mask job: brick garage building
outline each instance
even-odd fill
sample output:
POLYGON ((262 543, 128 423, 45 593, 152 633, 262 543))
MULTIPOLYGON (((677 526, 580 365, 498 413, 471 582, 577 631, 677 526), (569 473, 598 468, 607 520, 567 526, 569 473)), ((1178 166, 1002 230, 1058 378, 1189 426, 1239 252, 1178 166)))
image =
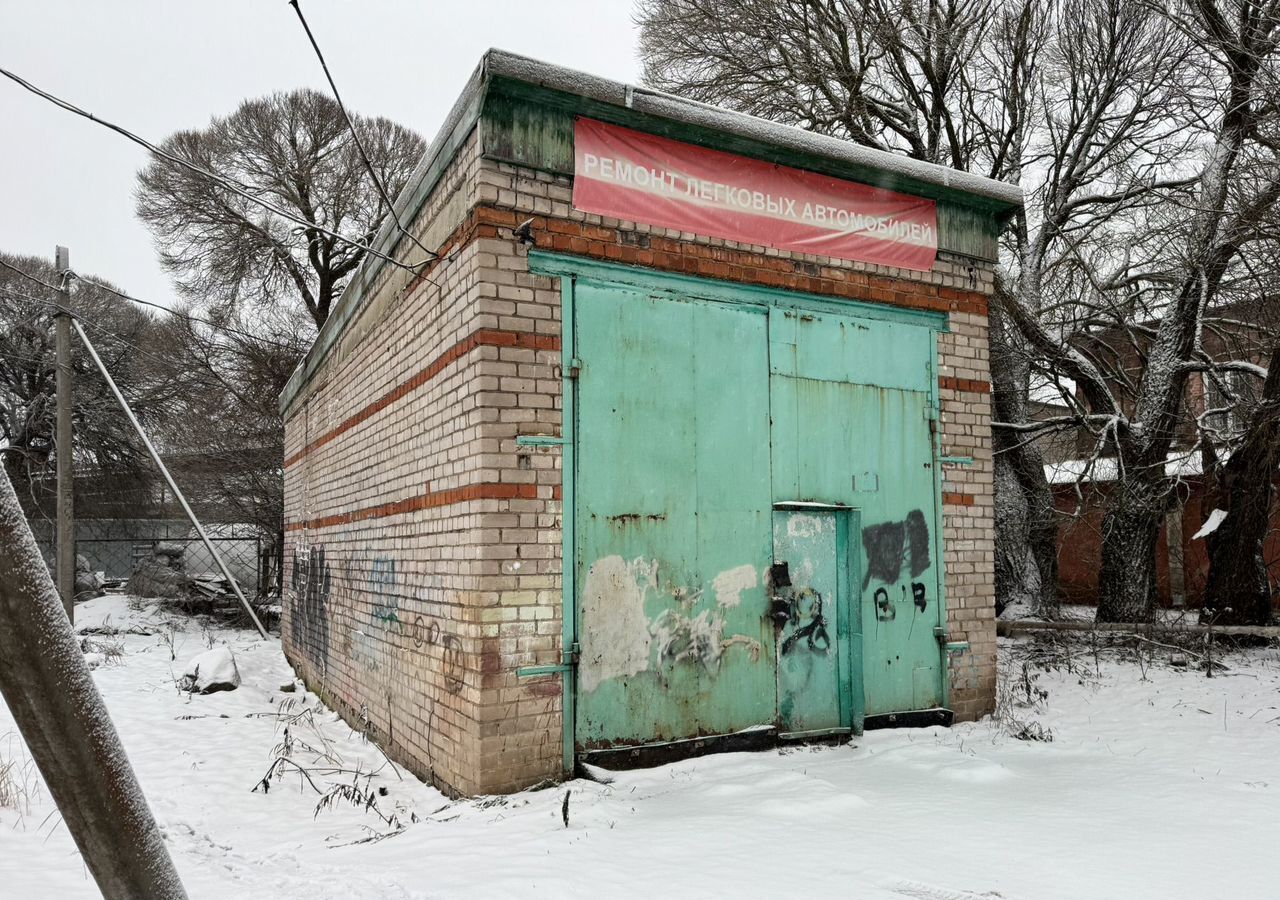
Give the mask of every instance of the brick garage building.
POLYGON ((432 256, 388 226, 375 245, 410 268, 368 258, 284 392, 286 523, 292 569, 286 578, 283 633, 287 657, 309 685, 396 760, 452 793, 511 791, 568 771, 583 754, 631 756, 636 746, 695 751, 735 733, 760 741, 862 730, 865 726, 979 717, 992 709, 996 690, 987 309, 999 225, 1020 203, 1016 188, 494 51, 486 55, 398 203, 401 219, 432 256))

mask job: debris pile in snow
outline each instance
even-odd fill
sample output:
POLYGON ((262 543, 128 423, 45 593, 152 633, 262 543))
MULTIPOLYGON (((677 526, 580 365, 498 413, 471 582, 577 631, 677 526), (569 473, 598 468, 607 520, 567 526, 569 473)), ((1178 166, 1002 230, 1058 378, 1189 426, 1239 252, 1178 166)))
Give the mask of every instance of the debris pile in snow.
POLYGON ((211 613, 220 608, 231 608, 237 606, 237 599, 228 580, 218 575, 188 574, 185 562, 186 548, 182 543, 161 541, 155 544, 150 555, 142 558, 136 562, 126 589, 132 595, 149 598, 175 600, 179 608, 192 613, 211 613))
POLYGON ((103 574, 92 570, 86 557, 80 554, 76 554, 75 561, 74 586, 74 596, 78 600, 100 597, 105 593, 103 589, 105 581, 103 574))
POLYGON ((217 647, 195 656, 189 661, 179 682, 180 689, 184 691, 205 694, 226 690, 233 690, 240 686, 241 680, 234 656, 228 647, 217 647))

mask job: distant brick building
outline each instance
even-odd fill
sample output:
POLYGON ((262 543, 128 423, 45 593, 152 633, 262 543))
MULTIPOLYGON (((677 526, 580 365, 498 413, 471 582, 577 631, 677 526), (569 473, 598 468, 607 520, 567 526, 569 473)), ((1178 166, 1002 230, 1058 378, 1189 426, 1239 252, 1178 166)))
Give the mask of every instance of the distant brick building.
MULTIPOLYGON (((1217 453, 1224 455, 1240 440, 1261 392, 1262 378, 1242 371, 1225 369, 1214 378, 1199 370, 1188 375, 1176 436, 1165 466, 1169 489, 1168 507, 1156 544, 1156 601, 1164 606, 1200 608, 1210 565, 1205 540, 1195 537, 1214 509, 1211 480, 1203 473, 1202 443, 1211 439, 1217 453)), ((1112 448, 1086 429, 1062 429, 1039 443, 1046 462, 1045 469, 1059 514, 1059 594, 1065 602, 1088 605, 1097 603, 1104 513, 1109 494, 1117 488, 1117 469, 1112 448)), ((1219 303, 1206 312, 1202 344, 1206 359, 1218 364, 1234 362, 1266 367, 1275 333, 1280 332, 1280 305, 1273 296, 1256 296, 1219 303)), ((1080 341, 1082 350, 1099 363, 1123 409, 1132 410, 1134 386, 1139 383, 1152 328, 1129 331, 1118 329, 1102 331, 1080 341)), ((1263 545, 1263 559, 1274 584, 1280 584, 1280 509, 1273 509, 1272 525, 1263 545)), ((1070 415, 1067 407, 1042 407, 1035 412, 1037 418, 1050 419, 1070 415)))
POLYGON ((696 751, 734 732, 781 740, 861 730, 864 726, 977 717, 993 709, 996 682, 987 310, 999 225, 1021 202, 1016 188, 494 51, 487 54, 400 200, 400 216, 432 257, 387 226, 375 241, 380 252, 422 267, 415 272, 368 258, 286 390, 286 524, 293 569, 286 579, 283 631, 286 654, 308 684, 401 763, 457 794, 508 791, 569 771, 580 754, 616 755, 654 744, 696 751))

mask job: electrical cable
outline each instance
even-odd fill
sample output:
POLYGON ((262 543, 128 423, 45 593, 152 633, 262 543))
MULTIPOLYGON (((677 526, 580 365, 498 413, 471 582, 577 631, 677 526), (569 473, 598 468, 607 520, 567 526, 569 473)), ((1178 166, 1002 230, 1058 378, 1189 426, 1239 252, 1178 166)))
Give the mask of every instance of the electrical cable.
POLYGON ((313 222, 308 221, 254 195, 250 187, 234 180, 217 174, 165 150, 123 127, 101 118, 86 110, 36 86, 10 70, 0 67, 0 73, 30 92, 67 111, 87 119, 117 133, 161 158, 188 169, 206 178, 249 201, 306 229, 312 229, 415 274, 431 260, 425 260, 416 264, 403 263, 367 245, 313 222))
POLYGON ((360 156, 370 177, 387 207, 390 217, 400 232, 433 258, 439 258, 439 254, 429 249, 415 236, 405 228, 384 185, 374 168, 353 121, 341 97, 335 81, 310 27, 301 9, 299 0, 288 0, 296 13, 321 65, 340 110, 343 114, 360 156))
POLYGON ((224 332, 286 350, 298 350, 299 348, 250 333, 228 325, 216 323, 210 320, 166 307, 160 304, 135 297, 101 282, 72 272, 72 276, 78 280, 97 287, 122 298, 141 305, 157 309, 180 318, 199 323, 224 332))
MULTIPOLYGON (((44 305, 65 313, 81 322, 90 328, 110 339, 126 346, 141 356, 148 359, 164 368, 172 365, 173 359, 159 356, 152 352, 143 348, 132 340, 96 322, 90 321, 76 311, 65 308, 51 301, 16 293, 7 289, 0 288, 0 295, 44 305)), ((290 350, 286 345, 276 345, 290 350)), ((15 353, 14 358, 19 358, 15 353)))
MULTIPOLYGON (((80 281, 106 291, 121 298, 141 305, 157 309, 181 319, 199 323, 211 328, 284 350, 299 351, 298 347, 247 332, 228 325, 216 323, 210 320, 166 307, 160 304, 135 297, 101 282, 72 272, 72 277, 80 281)), ((16 299, 45 304, 73 316, 78 314, 52 301, 21 294, 5 289, 0 289, 16 299)), ((7 268, 35 283, 50 289, 61 292, 59 289, 0 259, 0 266, 7 268)))
POLYGON ((61 292, 62 288, 56 286, 44 281, 13 265, 0 258, 0 265, 14 272, 24 278, 34 283, 54 291, 61 292))

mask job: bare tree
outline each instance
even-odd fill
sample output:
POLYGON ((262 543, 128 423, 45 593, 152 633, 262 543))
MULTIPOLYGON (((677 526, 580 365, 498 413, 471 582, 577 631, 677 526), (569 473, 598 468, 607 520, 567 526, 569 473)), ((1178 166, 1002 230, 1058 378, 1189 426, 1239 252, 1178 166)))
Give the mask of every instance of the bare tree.
POLYGON ((174 449, 175 466, 197 498, 233 521, 252 523, 273 539, 277 554, 277 578, 283 543, 283 421, 277 400, 280 394, 311 341, 310 324, 280 309, 255 311, 252 333, 244 322, 233 322, 234 331, 209 327, 190 317, 177 317, 173 352, 197 383, 182 401, 182 425, 166 434, 166 444, 174 449))
MULTIPOLYGON (((163 265, 176 276, 183 291, 196 302, 233 311, 245 305, 290 307, 299 297, 317 328, 321 326, 366 252, 333 236, 346 233, 366 246, 374 237, 389 211, 366 167, 340 107, 330 98, 313 90, 296 90, 244 102, 232 115, 212 119, 207 129, 178 132, 164 142, 161 149, 234 181, 316 227, 299 226, 264 209, 209 178, 158 156, 138 176, 137 213, 153 232, 163 265)), ((384 118, 352 118, 374 171, 393 197, 403 188, 425 148, 420 136, 384 118)))
POLYGON ((1170 169, 1187 140, 1178 130, 1187 56, 1187 40, 1141 0, 842 0, 640 0, 638 16, 646 77, 657 86, 888 150, 1022 184, 1029 201, 1006 236, 1005 266, 997 293, 1015 312, 1007 317, 998 304, 991 311, 993 401, 998 422, 995 458, 998 604, 1022 600, 1051 613, 1056 607, 1056 518, 1035 439, 1053 428, 1075 427, 1079 419, 1028 426, 1029 390, 1034 368, 1044 369, 1044 343, 1063 340, 1079 298, 1094 293, 1085 272, 1116 245, 1112 224, 1134 216, 1179 179, 1170 169), (1017 325, 1022 316, 1034 321, 1033 338, 1017 325))
POLYGON ((1277 48, 1280 44, 1280 2, 1276 0, 1188 0, 1160 14, 1204 52, 1198 61, 1204 76, 1188 82, 1184 90, 1196 115, 1185 127, 1196 134, 1200 159, 1188 178, 1186 191, 1170 191, 1164 212, 1174 225, 1154 233, 1167 251, 1126 258, 1112 273, 1093 277, 1099 306, 1141 293, 1155 313, 1145 327, 1130 323, 1130 334, 1143 364, 1134 378, 1107 372, 1072 342, 1052 333, 1024 304, 1006 305, 1022 332, 1057 369, 1075 380, 1092 421, 1102 423, 1101 434, 1121 476, 1108 498, 1104 521, 1098 617, 1102 622, 1144 621, 1152 616, 1155 594, 1155 544, 1171 491, 1165 464, 1186 415, 1184 401, 1188 376, 1193 372, 1227 368, 1207 361, 1203 346, 1204 322, 1226 278, 1248 244, 1267 238, 1262 227, 1280 199, 1280 162, 1275 141, 1277 48), (1112 388, 1131 382, 1131 397, 1126 398, 1112 388))
POLYGON ((810 130, 960 168, 971 168, 975 154, 973 130, 956 112, 962 106, 966 71, 977 57, 989 23, 995 0, 858 0, 641 0, 636 7, 645 80, 654 86, 810 130))
MULTIPOLYGON (((1207 538, 1210 564, 1203 605, 1205 610, 1213 610, 1214 624, 1268 625, 1272 617, 1272 592, 1262 551, 1275 498, 1274 484, 1280 461, 1280 343, 1272 351, 1259 403, 1255 406, 1243 439, 1225 462, 1214 458, 1210 471, 1213 475, 1213 488, 1209 495, 1214 508, 1226 511, 1226 517, 1207 538)), ((1212 442, 1206 445, 1212 455, 1212 442)))

